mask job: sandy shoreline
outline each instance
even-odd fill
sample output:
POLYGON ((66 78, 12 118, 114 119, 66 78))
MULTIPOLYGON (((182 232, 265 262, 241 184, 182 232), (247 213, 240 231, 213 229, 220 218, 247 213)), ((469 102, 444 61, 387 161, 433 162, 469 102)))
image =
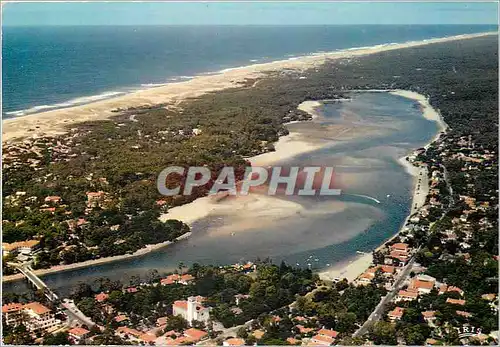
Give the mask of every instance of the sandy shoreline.
MULTIPOLYGON (((239 201, 237 206, 235 205, 227 206, 218 202, 217 200, 210 196, 199 198, 192 202, 169 209, 167 213, 161 215, 160 220, 165 221, 168 219, 178 219, 190 226, 195 222, 209 215, 243 207, 248 208, 266 210, 278 210, 282 213, 286 213, 292 211, 296 212, 302 209, 298 205, 290 202, 268 196, 253 194, 251 200, 247 198, 240 196, 243 201, 239 201)), ((301 139, 300 133, 291 131, 288 135, 282 136, 274 143, 275 151, 261 154, 247 159, 253 166, 268 166, 280 160, 283 160, 301 154, 313 151, 320 148, 321 144, 312 144, 301 139)), ((308 113, 315 119, 319 117, 319 113, 315 110, 323 104, 317 101, 305 101, 298 106, 299 109, 308 113)))
MULTIPOLYGON (((188 232, 178 237, 173 241, 168 241, 161 243, 149 245, 136 251, 134 253, 96 259, 72 264, 55 266, 47 269, 39 269, 34 271, 35 275, 40 276, 84 268, 100 265, 102 264, 125 260, 141 256, 161 249, 175 242, 188 238, 192 232, 188 232)), ((14 275, 2 276, 2 282, 5 283, 20 280, 25 276, 19 273, 14 275)))
MULTIPOLYGON (((20 117, 3 121, 3 142, 26 136, 37 136, 64 133, 64 126, 90 120, 105 119, 114 115, 111 109, 167 102, 180 102, 186 98, 198 96, 205 93, 235 86, 247 78, 263 76, 263 72, 280 70, 285 68, 303 70, 322 64, 328 59, 334 59, 366 55, 391 50, 425 45, 429 44, 491 35, 492 33, 462 35, 438 39, 410 42, 402 44, 382 45, 365 48, 306 56, 298 59, 259 64, 233 69, 217 75, 200 76, 188 81, 150 89, 115 98, 75 107, 20 117), (38 127, 33 133, 27 130, 38 127)), ((299 133, 291 131, 288 136, 280 137, 275 144, 275 151, 262 154, 249 159, 252 165, 269 165, 274 162, 319 149, 322 144, 312 144, 302 139, 299 133)), ((191 203, 170 209, 168 213, 161 216, 160 220, 177 219, 189 225, 217 210, 218 206, 211 197, 203 197, 191 203)), ((59 266, 35 271, 38 276, 88 267, 138 257, 165 247, 172 242, 165 243, 150 245, 131 254, 98 259, 80 263, 59 266)), ((362 260, 358 259, 346 267, 346 262, 323 273, 329 277, 341 272, 343 277, 354 278, 364 271, 371 261, 371 254, 365 254, 362 260)), ((397 90, 389 92, 418 101, 422 106, 424 117, 437 122, 442 130, 446 130, 446 125, 439 115, 429 104, 425 96, 413 92, 397 90)), ((264 210, 271 208, 283 211, 298 210, 298 206, 289 206, 286 201, 266 196, 260 196, 252 203, 264 210)), ((305 101, 298 108, 311 114, 315 118, 319 117, 315 109, 322 104, 316 101, 305 101)), ((3 276, 2 281, 7 282, 20 279, 23 275, 3 276)), ((178 238, 179 240, 188 237, 190 232, 178 238)))
POLYGON ((487 33, 470 34, 396 44, 388 44, 342 50, 328 53, 314 54, 297 58, 247 66, 225 70, 217 74, 197 76, 191 80, 148 89, 113 98, 95 102, 84 105, 50 111, 8 119, 2 121, 2 142, 28 137, 62 134, 68 131, 74 125, 81 122, 107 119, 116 114, 110 111, 114 109, 165 103, 177 104, 188 98, 197 97, 207 93, 241 85, 246 79, 263 77, 265 72, 278 71, 284 69, 291 69, 302 71, 318 66, 331 59, 347 58, 360 56, 398 49, 421 46, 435 43, 474 38, 495 34, 487 33))
MULTIPOLYGON (((252 166, 267 166, 280 160, 284 160, 298 155, 316 150, 322 147, 322 145, 318 143, 314 144, 303 140, 300 133, 289 130, 289 134, 285 136, 281 136, 278 141, 274 143, 275 151, 265 153, 249 158, 248 159, 252 166)), ((323 105, 317 101, 305 101, 298 106, 298 109, 308 113, 312 116, 312 120, 321 117, 317 110, 317 108, 323 105)), ((284 125, 296 123, 300 121, 293 121, 295 122, 285 123, 284 125)))
MULTIPOLYGON (((406 156, 398 159, 399 164, 404 167, 405 171, 413 177, 413 195, 409 214, 405 219, 400 229, 394 234, 380 244, 374 251, 380 249, 389 241, 397 236, 405 227, 411 216, 420 208, 425 204, 426 197, 429 192, 429 186, 427 176, 427 167, 416 167, 406 160, 406 156), (422 178, 421 183, 418 183, 421 176, 422 178)), ((365 272, 372 264, 372 253, 365 253, 356 256, 344 262, 335 265, 328 269, 319 271, 320 278, 326 280, 330 280, 346 278, 350 282, 355 280, 358 276, 365 272)), ((421 106, 422 114, 425 119, 436 122, 438 126, 438 130, 436 134, 425 147, 426 148, 440 136, 441 132, 446 132, 448 128, 441 115, 430 105, 428 100, 424 95, 414 92, 406 90, 370 90, 374 92, 387 92, 417 101, 421 106)))
MULTIPOLYGON (((255 194, 247 197, 240 197, 238 206, 218 202, 214 197, 210 196, 199 198, 190 203, 172 208, 167 213, 160 215, 160 220, 164 222, 170 219, 177 219, 190 226, 195 222, 211 214, 244 209, 255 215, 280 214, 278 215, 294 214, 303 210, 299 204, 268 196, 255 194)), ((248 158, 252 165, 268 165, 277 160, 315 150, 320 147, 298 139, 300 134, 292 131, 289 135, 280 137, 275 144, 275 151, 248 158)), ((40 276, 110 263, 137 257, 159 250, 173 243, 168 241, 160 244, 149 245, 136 251, 135 253, 103 258, 73 264, 56 266, 46 269, 35 270, 36 275, 40 276)), ((314 119, 320 115, 314 110, 322 104, 316 101, 306 101, 298 107, 304 111, 310 113, 314 119)), ((9 282, 23 279, 22 273, 2 277, 2 282, 9 282)), ((177 238, 176 241, 190 237, 191 231, 177 238)))

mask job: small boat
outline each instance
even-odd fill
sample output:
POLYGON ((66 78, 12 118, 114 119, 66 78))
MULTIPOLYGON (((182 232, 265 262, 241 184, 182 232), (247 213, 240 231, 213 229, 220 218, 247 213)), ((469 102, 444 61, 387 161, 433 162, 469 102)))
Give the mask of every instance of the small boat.
POLYGON ((387 197, 388 198, 392 195, 389 194, 385 196, 387 197))
POLYGON ((356 253, 360 254, 364 254, 363 255, 367 253, 360 251, 356 251, 356 253))

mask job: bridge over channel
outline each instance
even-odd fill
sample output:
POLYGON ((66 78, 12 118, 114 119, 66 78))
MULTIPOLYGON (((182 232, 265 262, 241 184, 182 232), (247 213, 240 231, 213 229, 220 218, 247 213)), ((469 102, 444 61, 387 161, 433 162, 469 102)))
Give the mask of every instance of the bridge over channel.
POLYGON ((61 301, 57 295, 35 274, 29 262, 19 263, 9 262, 8 265, 20 271, 37 289, 42 290, 47 299, 57 305, 62 307, 65 312, 70 320, 75 320, 85 325, 90 328, 96 325, 92 320, 81 312, 77 307, 72 300, 66 299, 61 301))

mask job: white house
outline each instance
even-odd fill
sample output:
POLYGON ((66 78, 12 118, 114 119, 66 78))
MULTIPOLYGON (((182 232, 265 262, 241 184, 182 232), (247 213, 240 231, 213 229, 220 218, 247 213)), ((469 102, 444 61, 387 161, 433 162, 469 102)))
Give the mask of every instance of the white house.
POLYGON ((208 322, 210 315, 210 308, 205 307, 202 305, 203 297, 199 296, 196 297, 192 296, 188 297, 187 301, 175 301, 173 305, 173 315, 180 315, 185 319, 191 324, 195 320, 206 323, 208 322))
POLYGON ((54 317, 54 313, 48 308, 41 304, 37 302, 33 302, 23 306, 23 310, 29 317, 25 324, 29 331, 41 331, 49 329, 59 324, 61 322, 54 317))
POLYGON ((75 327, 69 330, 68 331, 69 337, 73 342, 75 344, 80 344, 81 341, 85 341, 86 338, 90 335, 90 331, 86 329, 79 327, 75 327))

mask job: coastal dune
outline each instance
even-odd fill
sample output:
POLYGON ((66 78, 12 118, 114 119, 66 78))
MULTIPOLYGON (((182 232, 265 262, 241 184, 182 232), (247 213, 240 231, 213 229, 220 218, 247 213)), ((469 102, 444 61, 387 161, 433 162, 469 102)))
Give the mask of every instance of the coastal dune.
POLYGON ((120 108, 125 108, 167 103, 176 105, 189 98, 195 98, 207 93, 241 85, 248 79, 260 78, 264 77, 265 73, 287 69, 302 71, 319 66, 328 60, 355 57, 387 51, 405 48, 421 46, 435 43, 479 37, 494 33, 480 33, 478 34, 470 34, 395 44, 390 44, 309 55, 289 60, 283 60, 231 69, 212 75, 197 76, 191 80, 148 89, 109 99, 95 102, 80 106, 55 110, 3 120, 2 138, 3 142, 30 137, 61 134, 66 132, 77 124, 82 122, 108 119, 116 114, 110 111, 120 108))
MULTIPOLYGON (((53 135, 63 133, 68 129, 83 121, 106 119, 114 115, 112 109, 163 103, 171 103, 178 104, 187 99, 211 92, 239 85, 249 78, 262 78, 267 71, 278 71, 282 69, 306 70, 323 63, 327 60, 359 56, 391 50, 424 45, 434 43, 478 37, 491 34, 460 35, 452 37, 399 44, 385 45, 307 56, 299 59, 260 64, 229 70, 217 75, 200 76, 188 81, 150 89, 111 99, 80 106, 3 120, 3 141, 12 141, 29 136, 53 135)), ((242 215, 251 210, 253 218, 268 222, 275 220, 274 215, 284 219, 305 212, 304 207, 299 203, 262 195, 253 194, 246 199, 239 198, 230 203, 216 202, 210 197, 200 198, 191 203, 170 209, 167 214, 162 215, 161 220, 177 219, 191 225, 197 221, 207 217, 234 211, 242 215)), ((309 153, 326 146, 326 142, 311 142, 299 132, 291 130, 290 135, 281 137, 275 145, 276 151, 260 155, 249 159, 252 165, 270 165, 278 161, 294 157, 300 154, 309 153)), ((347 267, 345 262, 322 273, 329 278, 340 276, 350 278, 354 278, 365 269, 372 256, 367 254, 347 267)), ((437 122, 443 132, 447 126, 436 111, 428 103, 425 96, 410 91, 390 91, 395 94, 418 101, 421 105, 424 117, 437 122)), ((321 105, 315 101, 307 101, 298 107, 311 114, 315 122, 320 117, 315 109, 321 105)), ((90 266, 118 260, 104 258, 88 264, 74 265, 76 267, 90 266)), ((248 228, 248 221, 242 220, 235 227, 242 230, 248 228)), ((151 247, 142 251, 140 255, 153 251, 160 247, 151 247)), ((227 236, 229 228, 221 228, 220 233, 227 236)), ((54 272, 67 270, 75 267, 69 266, 68 268, 61 268, 54 272)), ((334 207, 339 211, 346 207, 338 205, 334 207)), ((358 132, 356 136, 361 136, 363 132, 358 132)), ((50 273, 42 270, 38 273, 50 273)), ((346 138, 354 134, 346 134, 346 138)))

